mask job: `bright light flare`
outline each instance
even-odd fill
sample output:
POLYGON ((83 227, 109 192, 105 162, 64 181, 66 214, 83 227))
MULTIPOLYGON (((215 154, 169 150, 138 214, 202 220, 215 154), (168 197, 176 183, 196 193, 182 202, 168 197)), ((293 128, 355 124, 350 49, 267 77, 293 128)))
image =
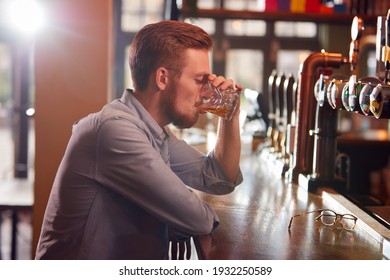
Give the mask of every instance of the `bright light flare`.
POLYGON ((35 112, 35 109, 34 108, 30 108, 26 110, 26 115, 30 117, 34 116, 35 112))
POLYGON ((31 34, 35 32, 41 28, 44 24, 45 20, 45 16, 42 8, 37 1, 31 0, 10 0, 6 2, 6 7, 7 11, 6 14, 9 25, 16 30, 26 34, 31 34))

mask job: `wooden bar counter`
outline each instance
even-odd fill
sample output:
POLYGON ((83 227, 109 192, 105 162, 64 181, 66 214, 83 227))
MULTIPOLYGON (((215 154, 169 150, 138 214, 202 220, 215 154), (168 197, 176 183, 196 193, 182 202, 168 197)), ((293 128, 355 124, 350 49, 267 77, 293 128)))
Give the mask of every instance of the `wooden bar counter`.
POLYGON ((321 208, 329 208, 341 214, 338 210, 321 195, 310 193, 295 184, 287 183, 272 171, 272 165, 257 155, 251 155, 242 157, 241 165, 244 181, 233 193, 221 196, 210 195, 202 193, 198 193, 216 212, 220 219, 220 226, 211 235, 196 237, 195 242, 199 259, 225 260, 256 259, 283 260, 292 259, 342 259, 346 260, 355 259, 387 259, 383 254, 383 244, 366 231, 359 223, 353 231, 346 231, 337 224, 331 228, 315 221, 316 213, 305 215, 294 218, 290 232, 288 226, 291 216, 300 213, 321 208))

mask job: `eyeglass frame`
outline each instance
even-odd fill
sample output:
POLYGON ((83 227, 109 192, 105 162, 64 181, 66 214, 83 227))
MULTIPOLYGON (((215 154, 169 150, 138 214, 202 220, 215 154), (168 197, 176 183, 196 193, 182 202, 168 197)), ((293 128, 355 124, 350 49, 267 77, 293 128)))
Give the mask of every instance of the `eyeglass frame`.
POLYGON ((337 221, 341 221, 342 220, 344 216, 350 216, 354 222, 354 224, 352 228, 350 229, 345 228, 341 222, 341 225, 344 230, 351 231, 355 229, 356 225, 356 223, 358 219, 355 215, 351 214, 339 214, 334 211, 330 209, 317 209, 310 211, 296 214, 292 216, 291 216, 288 228, 289 232, 290 231, 293 219, 296 217, 313 213, 319 212, 320 214, 315 219, 315 221, 319 221, 324 225, 330 227, 335 225, 337 221), (322 213, 320 213, 324 211, 329 211, 335 214, 335 218, 333 223, 331 225, 327 224, 324 223, 321 219, 321 217, 323 217, 322 213))

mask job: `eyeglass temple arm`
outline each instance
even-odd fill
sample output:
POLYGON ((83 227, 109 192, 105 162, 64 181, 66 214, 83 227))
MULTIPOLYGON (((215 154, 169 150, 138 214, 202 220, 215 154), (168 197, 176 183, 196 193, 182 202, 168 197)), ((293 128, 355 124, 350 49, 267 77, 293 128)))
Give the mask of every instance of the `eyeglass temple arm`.
POLYGON ((328 209, 316 209, 318 210, 308 211, 310 212, 299 213, 295 215, 292 216, 289 223, 288 228, 289 229, 290 229, 292 224, 293 218, 295 218, 295 217, 304 215, 312 213, 319 212, 326 210, 328 209))
POLYGON ((292 216, 290 219, 289 225, 288 226, 289 231, 290 229, 292 224, 293 218, 296 216, 292 216))

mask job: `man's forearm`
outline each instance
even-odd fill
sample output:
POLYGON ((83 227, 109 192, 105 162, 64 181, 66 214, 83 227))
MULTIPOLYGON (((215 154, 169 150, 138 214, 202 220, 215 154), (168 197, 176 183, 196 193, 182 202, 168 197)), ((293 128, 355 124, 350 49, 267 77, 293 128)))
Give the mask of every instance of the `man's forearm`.
POLYGON ((241 150, 241 144, 239 122, 239 112, 236 112, 235 116, 233 117, 231 121, 225 121, 221 119, 219 121, 217 139, 215 150, 215 155, 225 172, 229 180, 234 183, 236 180, 238 174, 241 150))

